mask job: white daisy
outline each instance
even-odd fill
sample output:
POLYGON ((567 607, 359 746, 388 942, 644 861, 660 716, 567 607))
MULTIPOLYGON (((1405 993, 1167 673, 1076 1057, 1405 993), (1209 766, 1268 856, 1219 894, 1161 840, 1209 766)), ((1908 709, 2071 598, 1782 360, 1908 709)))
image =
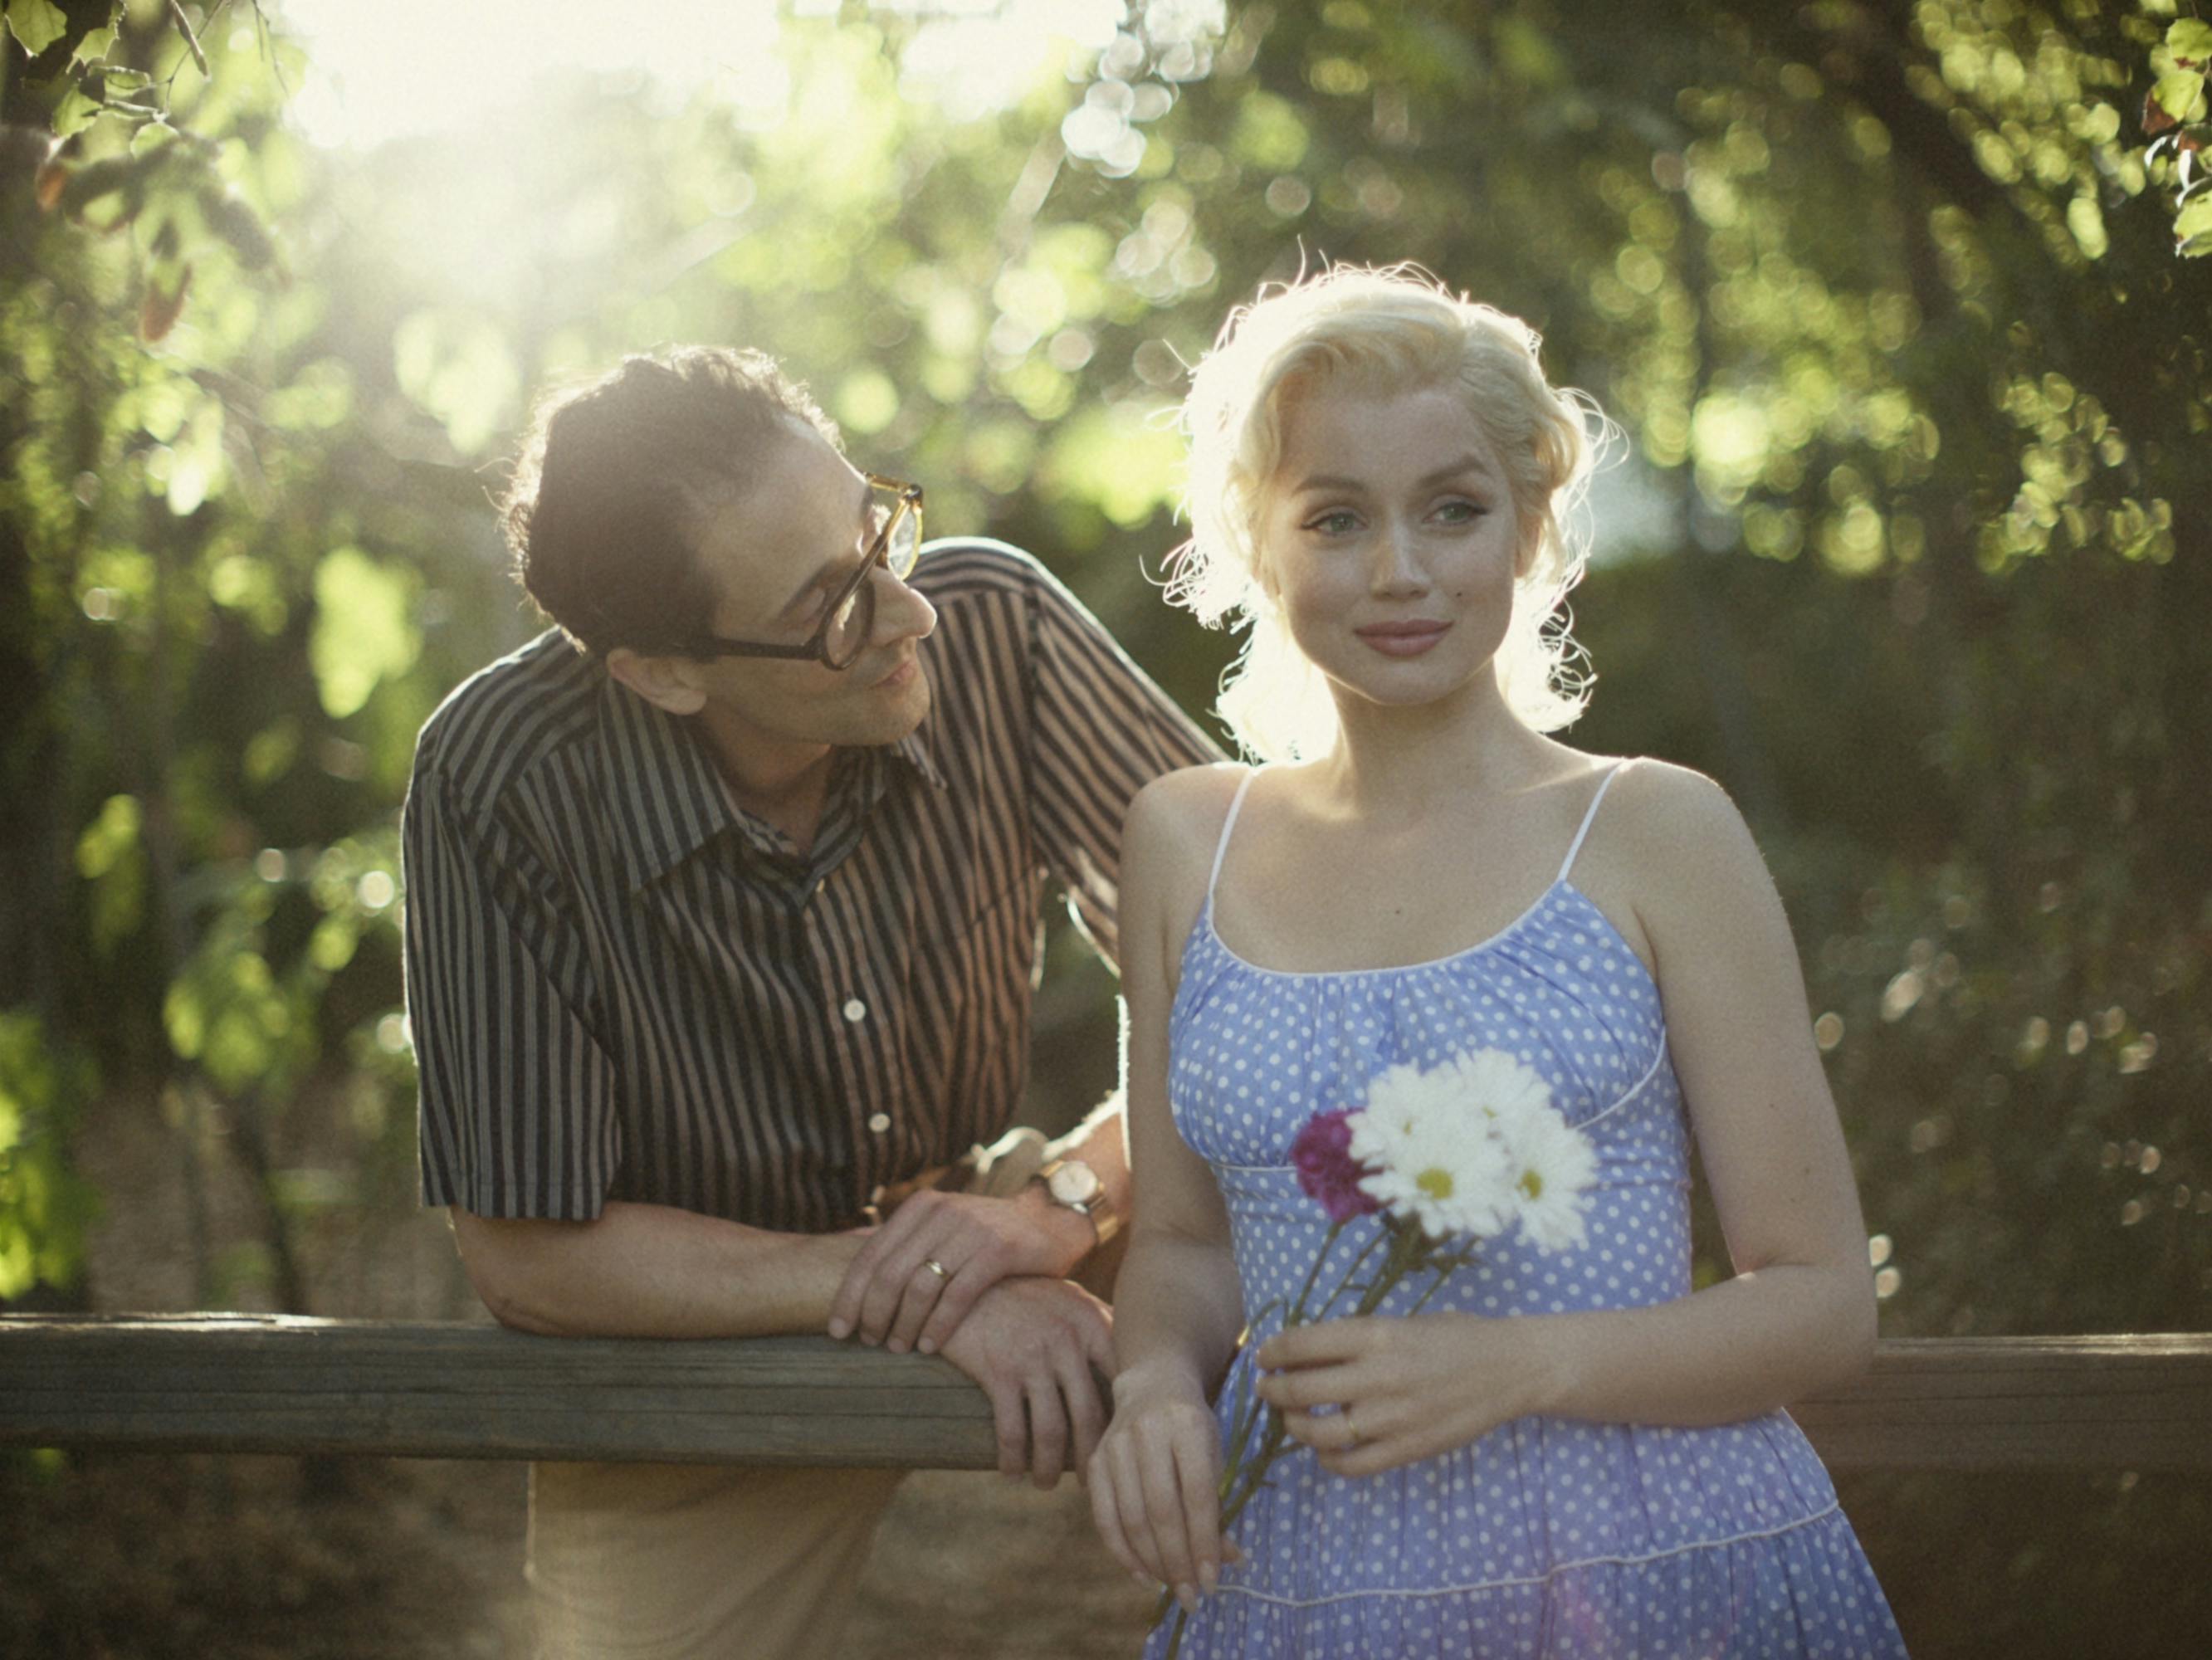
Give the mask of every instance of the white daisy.
POLYGON ((1371 1085, 1366 1110, 1350 1119, 1352 1155, 1371 1171, 1360 1187, 1395 1214, 1417 1219, 1425 1232, 1437 1239, 1458 1231, 1491 1237, 1510 1225, 1516 1210, 1513 1183, 1518 1175, 1463 1061, 1453 1061, 1425 1072, 1407 1064, 1389 1068, 1371 1085))
POLYGON ((1520 1222, 1525 1237, 1541 1251, 1552 1252, 1579 1246, 1584 1239, 1583 1210, 1586 1194, 1596 1174, 1597 1157, 1588 1138, 1548 1106, 1523 1116, 1505 1139, 1520 1222))
POLYGON ((1457 1088, 1480 1105, 1485 1114, 1508 1129, 1527 1116, 1551 1111, 1550 1089, 1541 1076, 1532 1067, 1500 1049, 1485 1048, 1447 1061, 1437 1070, 1452 1074, 1457 1088))

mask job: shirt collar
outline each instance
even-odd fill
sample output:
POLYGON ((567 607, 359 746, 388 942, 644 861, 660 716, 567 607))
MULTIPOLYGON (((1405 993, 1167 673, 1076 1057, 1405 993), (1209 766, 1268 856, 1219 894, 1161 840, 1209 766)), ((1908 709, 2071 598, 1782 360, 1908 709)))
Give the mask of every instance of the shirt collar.
POLYGON ((614 819, 632 891, 656 879, 715 836, 737 825, 737 812, 706 748, 688 721, 663 710, 609 676, 602 683, 599 722, 611 812, 614 819))
POLYGON ((936 722, 933 711, 914 732, 888 746, 885 752, 904 763, 933 787, 941 792, 949 790, 950 785, 934 761, 932 738, 936 722))
MULTIPOLYGON (((717 836, 735 830, 747 847, 766 859, 781 858, 766 839, 767 833, 733 805, 707 746, 690 721, 668 713, 607 676, 601 688, 599 725, 609 788, 609 806, 617 821, 629 887, 633 892, 659 878, 717 836)), ((842 769, 834 787, 858 787, 860 813, 872 808, 889 786, 892 767, 880 763, 879 757, 895 762, 939 792, 950 787, 932 752, 933 718, 901 739, 879 750, 861 752, 866 763, 842 769)))

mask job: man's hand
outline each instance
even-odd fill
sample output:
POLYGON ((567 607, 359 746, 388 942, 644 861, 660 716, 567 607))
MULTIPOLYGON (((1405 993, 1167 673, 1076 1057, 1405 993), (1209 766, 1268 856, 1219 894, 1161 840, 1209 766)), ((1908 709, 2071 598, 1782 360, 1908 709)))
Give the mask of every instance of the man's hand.
POLYGON ((985 1292, 944 1347, 944 1355, 981 1386, 993 1402, 1000 1473, 1018 1479, 1027 1458, 1036 1486, 1051 1488, 1065 1468, 1085 1469, 1100 1438, 1106 1416, 1092 1370, 1112 1376, 1111 1314, 1104 1304, 1077 1286, 1056 1279, 1022 1278, 1001 1281, 985 1292))
POLYGON ((1089 1219, 1053 1202, 1034 1185, 1016 1198, 1006 1199, 925 1190, 913 1195, 871 1236, 852 1262, 833 1301, 827 1329, 833 1339, 854 1335, 901 1354, 914 1347, 927 1354, 943 1348, 986 1292, 1003 1280, 1021 1275, 1060 1280, 1073 1269, 1091 1247, 1094 1233, 1089 1219))

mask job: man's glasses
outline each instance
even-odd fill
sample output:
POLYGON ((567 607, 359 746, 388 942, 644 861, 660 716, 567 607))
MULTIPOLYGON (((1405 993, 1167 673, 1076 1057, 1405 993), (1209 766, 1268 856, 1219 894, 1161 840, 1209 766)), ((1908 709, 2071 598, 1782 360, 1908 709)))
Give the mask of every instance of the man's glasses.
POLYGON ((828 603, 816 628, 803 644, 740 642, 710 634, 699 636, 680 647, 678 654, 702 660, 728 656, 818 661, 830 669, 841 671, 850 666, 865 649, 872 630, 876 594, 870 576, 878 565, 902 581, 914 569, 921 539, 924 491, 921 486, 868 473, 866 479, 876 496, 871 510, 878 526, 858 569, 828 603))

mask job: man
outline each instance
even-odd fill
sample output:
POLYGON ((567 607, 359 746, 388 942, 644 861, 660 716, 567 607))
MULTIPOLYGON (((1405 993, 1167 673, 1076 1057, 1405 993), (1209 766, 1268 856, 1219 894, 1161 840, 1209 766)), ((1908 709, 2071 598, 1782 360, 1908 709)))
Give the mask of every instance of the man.
MULTIPOLYGON (((507 509, 523 582, 558 627, 456 690, 422 732, 405 814, 407 996, 420 1069, 424 1202, 448 1206, 470 1280, 501 1323, 535 1333, 698 1337, 815 1331, 945 1354, 990 1394, 1004 1470, 1048 1484, 1085 1457, 1103 1420, 1091 1367, 1111 1367, 1104 1307, 1068 1280, 1127 1212, 1120 1119, 1096 1114, 1042 1170, 1006 1132, 1024 1082, 1039 908, 1046 879, 1060 886, 1110 959, 1120 823, 1130 797, 1158 773, 1215 757, 1212 746, 1035 562, 997 543, 939 543, 918 561, 922 490, 856 471, 807 395, 757 353, 693 349, 638 358, 542 411, 507 509)), ((836 1650, 848 1590, 896 1473, 542 1464, 533 1468, 528 1576, 548 1648, 561 1655, 820 1656, 836 1650)))

